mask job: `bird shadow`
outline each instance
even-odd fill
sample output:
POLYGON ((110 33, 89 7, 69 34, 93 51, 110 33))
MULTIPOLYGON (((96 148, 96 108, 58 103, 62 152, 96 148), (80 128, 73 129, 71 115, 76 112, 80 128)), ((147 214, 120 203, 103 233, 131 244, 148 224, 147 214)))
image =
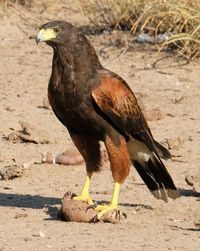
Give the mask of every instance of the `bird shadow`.
POLYGON ((47 209, 46 214, 50 217, 46 218, 45 217, 45 221, 54 221, 59 219, 59 215, 60 209, 56 206, 47 206, 47 209))
POLYGON ((181 196, 188 197, 200 197, 200 193, 196 192, 191 189, 189 189, 179 188, 178 190, 181 196))
POLYGON ((175 225, 165 225, 173 229, 181 230, 188 231, 199 232, 200 230, 200 228, 198 227, 192 227, 186 228, 188 227, 184 228, 186 227, 182 227, 175 225))
MULTIPOLYGON (((46 208, 46 214, 50 216, 51 217, 44 219, 47 220, 57 220, 57 214, 59 210, 57 205, 61 205, 61 198, 52 197, 48 197, 39 195, 21 194, 7 193, 0 193, 0 207, 13 207, 24 208, 39 209, 46 208)), ((142 208, 148 210, 154 210, 151 206, 143 204, 131 203, 119 203, 119 205, 124 207, 127 208, 142 208)), ((179 189, 181 196, 190 197, 199 197, 200 193, 195 193, 194 191, 187 189, 179 189)), ((100 200, 102 201, 96 201, 96 204, 102 205, 103 204, 109 204, 109 202, 105 200, 100 200)))
MULTIPOLYGON (((49 197, 38 195, 23 194, 5 193, 0 193, 0 207, 13 207, 22 208, 39 209, 46 208, 46 213, 49 217, 44 219, 47 220, 58 220, 57 216, 59 211, 58 205, 61 205, 61 199, 59 198, 53 197, 49 197)), ((138 208, 138 207, 150 210, 153 210, 153 208, 147 205, 141 204, 124 203, 120 203, 119 205, 125 207, 134 208, 138 208)), ((109 202, 104 200, 100 201, 96 201, 96 204, 109 204, 109 202)))
MULTIPOLYGON (((119 203, 119 206, 122 206, 126 208, 139 208, 137 207, 150 210, 154 210, 153 209, 151 206, 143 204, 139 203, 141 204, 131 203, 119 203)), ((98 205, 103 205, 105 204, 107 205, 111 202, 104 200, 100 200, 102 201, 96 201, 95 203, 98 205)))
POLYGON ((59 198, 51 197, 47 197, 38 195, 22 194, 4 193, 0 193, 0 208, 1 206, 8 207, 13 207, 26 208, 39 209, 50 206, 61 204, 61 199, 59 198))

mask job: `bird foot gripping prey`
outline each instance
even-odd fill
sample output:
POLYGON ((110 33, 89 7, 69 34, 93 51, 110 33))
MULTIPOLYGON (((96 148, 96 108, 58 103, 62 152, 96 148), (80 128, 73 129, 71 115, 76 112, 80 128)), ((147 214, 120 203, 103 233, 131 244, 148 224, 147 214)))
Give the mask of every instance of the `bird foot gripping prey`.
POLYGON ((73 197, 73 200, 81 201, 85 202, 89 205, 94 205, 94 203, 90 196, 88 195, 90 194, 81 194, 81 195, 73 197))
POLYGON ((88 208, 93 207, 97 213, 96 219, 95 220, 97 221, 112 222, 116 223, 118 220, 118 223, 121 218, 126 218, 126 214, 122 213, 118 208, 118 197, 120 189, 121 184, 117 182, 115 182, 114 188, 111 201, 109 205, 93 205, 88 208))
POLYGON ((73 197, 74 200, 81 201, 88 203, 89 205, 93 205, 94 203, 89 194, 89 188, 91 180, 91 174, 87 174, 84 185, 83 186, 81 194, 78 196, 73 197))
POLYGON ((96 213, 97 211, 97 217, 93 220, 99 222, 97 221, 109 222, 116 223, 120 221, 121 219, 126 218, 127 218, 127 215, 119 210, 117 206, 111 204, 109 205, 97 205, 95 208, 96 213))
POLYGON ((66 193, 63 199, 63 203, 61 207, 62 214, 67 216, 65 218, 68 220, 84 222, 93 222, 95 223, 100 221, 114 223, 118 223, 122 218, 126 218, 126 215, 121 212, 118 208, 118 196, 120 188, 120 184, 116 182, 114 188, 112 199, 109 205, 96 205, 91 198, 89 194, 89 187, 92 175, 89 172, 86 177, 85 182, 83 186, 81 194, 78 196, 71 196, 71 193, 66 193), (74 216, 74 212, 77 212, 74 216), (93 217, 90 216, 92 215, 93 217))
POLYGON ((96 206, 95 204, 91 205, 83 201, 74 199, 75 194, 71 192, 66 192, 62 200, 62 202, 60 210, 59 210, 57 215, 57 219, 65 221, 77 222, 88 223, 107 222, 112 223, 118 223, 122 220, 120 219, 126 218, 126 215, 121 213, 118 209, 117 207, 111 206, 106 206, 100 205, 96 206))

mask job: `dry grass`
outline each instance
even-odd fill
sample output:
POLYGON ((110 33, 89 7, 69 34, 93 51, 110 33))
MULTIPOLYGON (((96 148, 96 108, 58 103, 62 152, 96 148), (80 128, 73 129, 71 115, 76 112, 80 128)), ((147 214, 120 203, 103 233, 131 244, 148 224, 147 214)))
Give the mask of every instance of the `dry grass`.
POLYGON ((172 47, 177 49, 178 53, 190 60, 196 58, 200 58, 200 0, 126 0, 88 0, 90 1, 83 0, 79 0, 81 8, 85 15, 89 16, 91 22, 95 25, 123 29, 128 29, 134 35, 139 32, 148 34, 155 37, 159 34, 167 33, 171 32, 172 36, 167 41, 163 42, 160 48, 167 47, 172 47))
POLYGON ((34 0, 0 0, 0 4, 3 4, 7 6, 14 4, 18 4, 23 6, 27 8, 29 8, 31 5, 33 1, 34 0))

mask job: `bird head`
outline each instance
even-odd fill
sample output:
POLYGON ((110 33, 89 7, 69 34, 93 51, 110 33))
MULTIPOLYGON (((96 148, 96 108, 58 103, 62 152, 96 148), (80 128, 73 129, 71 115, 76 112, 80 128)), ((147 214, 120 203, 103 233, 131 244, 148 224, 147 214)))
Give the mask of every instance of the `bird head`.
POLYGON ((39 31, 36 36, 36 41, 37 45, 39 42, 45 42, 48 44, 53 46, 54 45, 63 44, 67 43, 68 40, 70 36, 73 26, 69 23, 62 21, 52 21, 45 24, 40 27, 39 31))

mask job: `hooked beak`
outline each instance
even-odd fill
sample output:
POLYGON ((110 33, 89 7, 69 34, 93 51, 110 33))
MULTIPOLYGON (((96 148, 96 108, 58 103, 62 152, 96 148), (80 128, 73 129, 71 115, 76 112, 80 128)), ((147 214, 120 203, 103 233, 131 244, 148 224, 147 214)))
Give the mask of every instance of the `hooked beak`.
POLYGON ((38 32, 36 38, 36 40, 37 46, 39 42, 45 41, 43 33, 41 32, 42 30, 38 32))

